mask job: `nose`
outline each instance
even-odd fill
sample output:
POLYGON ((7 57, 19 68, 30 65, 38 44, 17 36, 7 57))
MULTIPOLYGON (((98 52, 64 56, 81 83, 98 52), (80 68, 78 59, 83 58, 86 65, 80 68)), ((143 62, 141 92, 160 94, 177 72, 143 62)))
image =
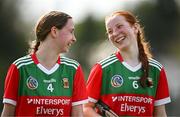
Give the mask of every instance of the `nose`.
POLYGON ((119 35, 119 31, 116 29, 115 28, 110 36, 111 38, 112 39, 118 36, 119 35))
POLYGON ((73 43, 76 42, 76 37, 74 35, 72 39, 73 43))
POLYGON ((112 34, 115 38, 119 33, 118 29, 114 29, 113 34, 112 34))

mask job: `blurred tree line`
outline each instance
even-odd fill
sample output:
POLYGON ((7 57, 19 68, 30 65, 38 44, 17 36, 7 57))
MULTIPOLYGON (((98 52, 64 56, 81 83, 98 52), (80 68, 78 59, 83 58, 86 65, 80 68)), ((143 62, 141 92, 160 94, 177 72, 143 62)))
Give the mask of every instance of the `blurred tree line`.
POLYGON ((25 42, 24 37, 25 39, 25 34, 21 33, 22 31, 23 29, 24 31, 22 24, 21 24, 19 15, 17 11, 18 11, 18 6, 19 2, 18 0, 14 1, 10 0, 0 0, 0 32, 1 36, 0 49, 0 56, 1 54, 0 61, 0 95, 1 99, 0 106, 0 113, 2 109, 2 99, 4 87, 4 81, 7 70, 11 63, 16 59, 26 53, 27 45, 25 42))
MULTIPOLYGON (((180 15, 179 8, 174 0, 156 0, 156 2, 149 2, 145 1, 140 4, 136 7, 132 9, 126 9, 133 11, 138 17, 142 25, 145 29, 145 33, 146 37, 150 42, 152 46, 152 50, 155 56, 160 56, 158 55, 170 53, 169 55, 172 55, 176 57, 180 57, 179 51, 180 47, 178 46, 180 41, 179 39, 180 35, 180 23, 179 18, 180 20, 180 15)), ((1 98, 0 107, 0 113, 2 109, 2 101, 4 82, 6 73, 10 64, 16 59, 26 54, 28 47, 27 40, 24 31, 29 29, 24 29, 25 25, 22 25, 18 10, 18 5, 21 0, 11 1, 13 0, 0 0, 0 25, 1 41, 0 45, 1 49, 0 50, 1 54, 0 61, 0 94, 1 98)), ((96 50, 93 50, 92 47, 97 46, 97 43, 105 41, 107 39, 104 23, 104 19, 99 21, 94 18, 93 14, 89 14, 83 21, 76 25, 76 32, 77 43, 75 44, 67 55, 75 59, 80 62, 82 66, 85 73, 86 78, 87 78, 89 71, 92 66, 89 63, 89 53, 94 51, 94 56, 96 56, 96 50)), ((172 102, 172 103, 167 105, 167 109, 168 115, 180 115, 176 108, 180 107, 177 103, 172 102)), ((177 100, 179 103, 180 99, 180 95, 177 100)))
POLYGON ((153 53, 156 55, 161 54, 165 54, 170 53, 173 51, 172 45, 176 47, 179 45, 175 45, 173 44, 178 44, 180 43, 176 43, 180 41, 178 37, 179 37, 180 27, 179 29, 180 25, 179 19, 180 21, 180 16, 179 10, 177 4, 174 0, 157 0, 155 4, 154 3, 150 3, 148 4, 145 2, 140 5, 134 12, 139 16, 139 18, 143 25, 145 29, 145 33, 147 38, 150 42, 153 48, 152 49, 153 53), (161 46, 158 45, 162 44, 161 45, 161 46))

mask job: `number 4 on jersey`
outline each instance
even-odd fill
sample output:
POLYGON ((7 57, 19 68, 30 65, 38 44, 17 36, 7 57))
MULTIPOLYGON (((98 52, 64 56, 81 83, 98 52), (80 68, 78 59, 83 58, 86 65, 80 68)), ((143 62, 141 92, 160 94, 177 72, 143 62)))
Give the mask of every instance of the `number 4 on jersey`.
POLYGON ((50 83, 47 88, 47 90, 50 90, 48 91, 53 92, 54 89, 52 83, 50 83))

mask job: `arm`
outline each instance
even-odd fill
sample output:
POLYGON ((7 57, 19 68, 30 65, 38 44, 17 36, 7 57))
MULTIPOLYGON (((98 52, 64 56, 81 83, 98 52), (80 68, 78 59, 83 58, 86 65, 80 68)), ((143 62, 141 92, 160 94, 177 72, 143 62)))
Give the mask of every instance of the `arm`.
POLYGON ((89 103, 83 105, 83 112, 85 116, 86 117, 94 117, 101 116, 97 113, 96 112, 93 108, 95 107, 95 103, 91 102, 87 102, 89 103))
POLYGON ((95 64, 97 65, 93 66, 93 68, 92 68, 88 78, 87 85, 86 85, 88 96, 90 99, 91 101, 90 101, 86 104, 83 105, 83 111, 85 116, 94 117, 101 116, 94 110, 95 106, 95 103, 100 99, 100 95, 102 82, 102 69, 100 65, 99 64, 95 64), (91 98, 93 99, 92 101, 91 98))
POLYGON ((7 73, 6 80, 5 78, 4 94, 3 101, 4 105, 3 110, 1 116, 2 117, 10 116, 14 116, 15 115, 15 111, 17 100, 18 89, 19 75, 17 68, 14 64, 12 64, 9 69, 7 73))
POLYGON ((79 117, 83 116, 83 106, 82 108, 83 103, 86 103, 87 101, 87 97, 86 88, 85 81, 83 73, 81 66, 79 66, 76 72, 74 80, 73 94, 72 101, 72 105, 71 116, 79 117))
POLYGON ((83 108, 82 110, 82 105, 77 105, 72 107, 71 116, 78 117, 82 117, 83 115, 83 110, 82 112, 83 108))
POLYGON ((165 105, 161 105, 159 106, 155 106, 154 109, 154 117, 167 117, 166 110, 165 109, 165 105))
POLYGON ((5 102, 4 106, 1 116, 1 117, 14 116, 15 114, 15 106, 10 104, 6 104, 5 102))
POLYGON ((172 102, 171 101, 169 94, 169 91, 168 84, 164 68, 162 68, 160 74, 159 82, 157 88, 155 103, 154 110, 154 115, 155 117, 159 116, 160 117, 167 117, 166 111, 165 108, 165 104, 170 103, 168 102, 172 102))

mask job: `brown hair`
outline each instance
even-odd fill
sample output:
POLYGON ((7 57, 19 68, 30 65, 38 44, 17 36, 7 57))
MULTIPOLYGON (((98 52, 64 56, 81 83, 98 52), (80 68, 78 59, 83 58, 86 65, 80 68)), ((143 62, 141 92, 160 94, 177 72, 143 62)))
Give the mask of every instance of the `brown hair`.
POLYGON ((148 86, 148 87, 152 86, 152 83, 148 80, 149 70, 149 65, 148 58, 151 58, 152 56, 152 54, 150 50, 150 45, 145 39, 144 35, 143 28, 141 28, 139 22, 135 16, 131 13, 126 11, 117 11, 119 12, 115 12, 110 16, 120 15, 118 16, 123 16, 130 25, 135 25, 135 23, 139 24, 139 30, 137 36, 137 40, 139 52, 139 60, 141 61, 142 65, 143 74, 141 78, 140 79, 140 83, 142 87, 144 87, 148 86))
POLYGON ((52 27, 54 26, 59 29, 62 29, 66 24, 68 20, 72 18, 71 16, 65 13, 57 11, 52 11, 46 14, 41 17, 40 17, 39 21, 38 21, 36 26, 35 29, 36 40, 32 41, 30 45, 29 53, 33 53, 37 51, 41 41, 44 41, 46 37, 51 30, 52 27))

